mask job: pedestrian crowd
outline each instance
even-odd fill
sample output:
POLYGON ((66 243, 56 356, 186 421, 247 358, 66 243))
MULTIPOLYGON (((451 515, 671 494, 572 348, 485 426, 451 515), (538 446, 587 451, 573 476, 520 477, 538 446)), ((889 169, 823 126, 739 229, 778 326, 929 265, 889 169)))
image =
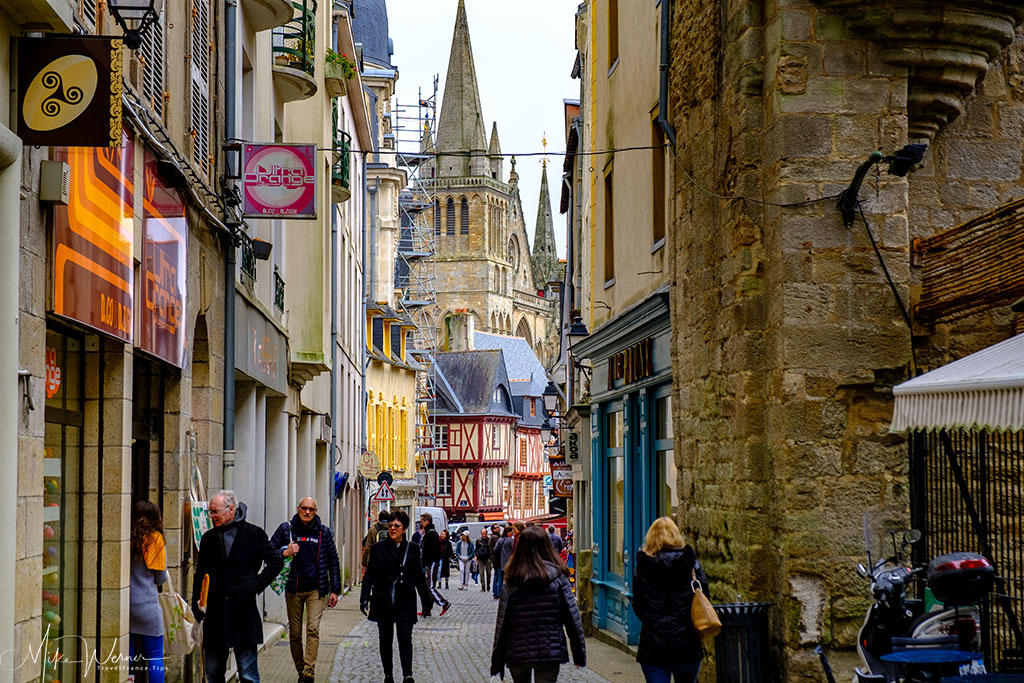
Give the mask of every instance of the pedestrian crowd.
MULTIPOLYGON (((571 660, 578 669, 586 666, 586 639, 566 563, 567 545, 552 525, 546 528, 515 522, 483 529, 475 542, 467 531, 453 541, 446 530, 436 531, 430 513, 421 514, 414 534, 409 538, 411 521, 406 511, 383 511, 363 539, 363 576, 359 599, 361 612, 377 625, 379 650, 385 683, 394 683, 393 648, 396 636, 403 683, 414 683, 412 630, 420 617, 429 618, 436 604, 444 617, 452 606, 439 590, 449 588, 451 562, 457 562, 459 591, 478 585, 498 602, 490 665, 491 682, 503 680, 507 669, 513 683, 557 682, 560 668, 571 660)), ((311 683, 315 678, 321 617, 325 608, 334 608, 341 593, 341 573, 333 531, 320 519, 315 498, 303 497, 291 519, 280 524, 271 537, 246 519, 247 508, 230 489, 220 491, 209 500, 208 510, 213 527, 202 536, 196 561, 191 602, 203 676, 208 683, 223 683, 232 649, 240 682, 259 683, 257 650, 264 640, 257 596, 269 587, 285 594, 290 650, 299 683, 311 683)), ((702 640, 690 617, 697 585, 706 595, 709 583, 694 552, 670 517, 661 517, 651 525, 634 563, 632 608, 642 625, 637 655, 646 683, 695 683, 704 653, 702 640)), ((151 683, 163 683, 165 647, 170 641, 166 608, 169 579, 160 509, 146 500, 133 505, 131 533, 130 652, 132 672, 151 683)))

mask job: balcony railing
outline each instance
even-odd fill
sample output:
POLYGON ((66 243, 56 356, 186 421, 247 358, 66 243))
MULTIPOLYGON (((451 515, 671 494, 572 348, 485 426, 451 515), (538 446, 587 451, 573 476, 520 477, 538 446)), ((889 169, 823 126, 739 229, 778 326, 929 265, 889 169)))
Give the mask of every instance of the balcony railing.
POLYGON ((332 196, 336 204, 345 201, 351 197, 350 184, 350 161, 351 137, 347 132, 338 130, 337 125, 337 117, 335 117, 334 133, 334 147, 338 155, 338 160, 332 167, 332 196))
POLYGON ((279 274, 277 270, 274 271, 274 305, 276 309, 282 312, 284 311, 284 299, 285 283, 279 274))
POLYGON ((275 65, 301 70, 311 77, 315 74, 314 62, 315 26, 317 5, 316 0, 293 0, 292 4, 294 11, 292 20, 280 27, 273 29, 273 49, 275 65))
POLYGON ((252 240, 246 233, 240 233, 241 241, 241 272, 243 276, 242 281, 251 285, 256 279, 256 260, 252 240), (249 280, 247 282, 244 276, 248 276, 249 280))

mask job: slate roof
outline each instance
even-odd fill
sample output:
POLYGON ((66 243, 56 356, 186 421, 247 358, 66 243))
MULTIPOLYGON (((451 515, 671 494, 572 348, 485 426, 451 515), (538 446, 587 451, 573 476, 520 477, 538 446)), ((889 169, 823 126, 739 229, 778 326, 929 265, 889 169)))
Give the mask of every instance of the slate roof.
MULTIPOLYGON (((435 364, 446 380, 454 395, 462 405, 464 414, 487 415, 502 415, 515 416, 510 407, 503 407, 492 401, 495 390, 499 385, 510 391, 501 350, 477 350, 474 351, 437 353, 435 357, 435 364)), ((438 413, 442 415, 446 412, 438 405, 438 413)))
POLYGON ((362 43, 364 62, 371 62, 375 65, 390 68, 391 45, 389 35, 388 18, 385 0, 354 0, 353 8, 352 27, 354 40, 358 43, 362 43))
POLYGON ((533 350, 524 338, 481 332, 477 331, 474 335, 474 347, 479 350, 488 349, 498 349, 502 351, 512 395, 515 397, 526 396, 542 397, 548 381, 544 368, 533 350))

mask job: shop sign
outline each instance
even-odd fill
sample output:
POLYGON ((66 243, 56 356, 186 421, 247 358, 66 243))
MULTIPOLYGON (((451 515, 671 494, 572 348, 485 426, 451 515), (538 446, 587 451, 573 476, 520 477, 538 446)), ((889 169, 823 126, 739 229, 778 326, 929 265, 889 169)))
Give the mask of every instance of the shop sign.
POLYGON ((158 170, 157 160, 147 149, 144 154, 143 225, 144 254, 142 264, 143 300, 139 346, 142 350, 181 368, 184 362, 185 338, 182 326, 185 308, 187 224, 185 214, 185 206, 181 193, 170 185, 158 170))
POLYGON ((608 362, 608 390, 614 389, 616 380, 623 380, 623 384, 627 385, 654 375, 653 358, 653 338, 648 337, 622 351, 610 356, 608 362))
POLYGON ((133 199, 134 193, 134 143, 130 135, 124 130, 119 148, 84 147, 62 147, 56 149, 56 159, 68 162, 70 170, 69 202, 67 206, 57 205, 54 210, 53 264, 52 268, 53 286, 52 309, 55 314, 71 319, 127 342, 133 340, 134 238, 133 199))
POLYGON ((236 292, 236 331, 235 338, 236 368, 265 386, 283 394, 287 393, 287 340, 277 326, 240 294, 236 292))
POLYGON ((120 38, 70 36, 66 37, 20 38, 18 42, 18 78, 19 100, 17 108, 18 134, 24 145, 103 147, 120 147, 122 140, 122 42, 120 38))
POLYGON ((580 458, 580 433, 574 429, 568 433, 568 441, 567 458, 571 461, 578 461, 580 458))
POLYGON ((192 501, 190 504, 193 539, 197 550, 199 549, 202 536, 210 529, 212 528, 212 524, 208 509, 208 501, 192 501))
POLYGON ((57 350, 47 345, 45 353, 45 386, 47 399, 52 398, 56 395, 60 388, 62 376, 62 372, 57 359, 57 350))
POLYGON ((316 145, 246 144, 243 148, 243 216, 255 218, 278 217, 316 219, 316 145))
POLYGON ((572 465, 562 462, 551 462, 552 478, 552 497, 557 498, 572 498, 573 492, 572 465))
POLYGON ((364 451, 361 456, 358 471, 364 477, 369 480, 375 479, 380 470, 378 459, 375 453, 368 451, 364 451))

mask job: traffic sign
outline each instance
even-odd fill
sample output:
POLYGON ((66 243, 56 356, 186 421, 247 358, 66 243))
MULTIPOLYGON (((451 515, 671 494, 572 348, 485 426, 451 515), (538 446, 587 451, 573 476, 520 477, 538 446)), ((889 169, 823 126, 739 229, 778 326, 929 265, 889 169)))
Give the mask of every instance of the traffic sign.
POLYGON ((383 471, 378 474, 376 479, 378 484, 387 484, 390 486, 393 482, 393 477, 391 473, 386 471, 383 471))
POLYGON ((389 484, 383 481, 376 493, 372 496, 371 501, 376 502, 393 502, 395 498, 394 494, 389 484))

